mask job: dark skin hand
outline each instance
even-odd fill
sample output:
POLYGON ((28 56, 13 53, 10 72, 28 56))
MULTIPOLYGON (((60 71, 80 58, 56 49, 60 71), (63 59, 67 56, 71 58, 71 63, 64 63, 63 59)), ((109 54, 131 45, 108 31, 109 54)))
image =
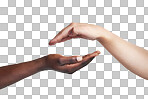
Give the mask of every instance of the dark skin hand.
POLYGON ((18 81, 32 75, 41 71, 48 70, 53 70, 65 73, 71 74, 85 66, 93 60, 93 58, 100 54, 100 52, 99 51, 95 51, 94 53, 89 54, 82 57, 74 56, 68 57, 57 54, 51 54, 47 56, 31 61, 18 64, 11 65, 2 67, 0 67, 0 89, 1 89, 18 81))

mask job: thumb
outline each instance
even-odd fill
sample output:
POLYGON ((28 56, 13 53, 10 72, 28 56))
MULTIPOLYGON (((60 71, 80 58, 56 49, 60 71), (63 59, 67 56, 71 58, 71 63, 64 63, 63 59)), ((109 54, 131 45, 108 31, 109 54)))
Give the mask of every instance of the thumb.
POLYGON ((77 36, 78 35, 75 31, 75 30, 74 26, 71 30, 71 32, 70 30, 68 36, 73 37, 77 36))
POLYGON ((81 56, 72 56, 70 57, 61 57, 59 60, 59 62, 61 66, 64 65, 68 64, 72 64, 82 61, 83 57, 81 56))

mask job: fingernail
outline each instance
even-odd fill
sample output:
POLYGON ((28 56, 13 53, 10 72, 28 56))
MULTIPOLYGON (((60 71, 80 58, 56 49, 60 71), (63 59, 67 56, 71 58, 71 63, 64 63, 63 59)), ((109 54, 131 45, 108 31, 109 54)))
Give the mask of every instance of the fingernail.
POLYGON ((49 41, 49 45, 52 45, 51 41, 50 43, 49 41))
POLYGON ((49 43, 49 45, 54 45, 55 44, 52 39, 49 43))
POLYGON ((98 52, 94 55, 98 56, 100 53, 100 51, 96 51, 98 52))
POLYGON ((101 51, 97 50, 98 53, 101 53, 99 52, 101 51))
POLYGON ((101 52, 97 50, 97 54, 100 54, 101 52))
POLYGON ((98 56, 99 54, 97 52, 95 56, 98 56))
POLYGON ((49 43, 49 45, 52 45, 52 39, 49 43))
POLYGON ((78 56, 77 59, 78 63, 80 61, 82 61, 82 56, 78 56))

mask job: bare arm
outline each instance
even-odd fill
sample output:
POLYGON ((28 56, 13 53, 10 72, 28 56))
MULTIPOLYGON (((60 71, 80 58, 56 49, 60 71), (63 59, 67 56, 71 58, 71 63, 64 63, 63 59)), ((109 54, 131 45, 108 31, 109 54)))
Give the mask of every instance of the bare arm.
POLYGON ((0 89, 5 87, 16 82, 20 80, 36 73, 40 71, 41 71, 42 68, 45 64, 45 58, 40 58, 42 59, 38 59, 33 61, 17 64, 16 64, 8 66, 0 67, 0 89))
POLYGON ((128 69, 134 73, 146 79, 148 79, 148 51, 135 45, 128 42, 124 40, 110 32, 108 32, 107 35, 97 39, 115 58, 128 69))
POLYGON ((61 31, 54 39, 49 42, 50 45, 54 45, 56 43, 62 42, 68 40, 72 38, 82 38, 92 40, 96 40, 100 42, 116 59, 128 69, 134 73, 146 79, 148 79, 148 51, 135 45, 128 42, 115 35, 107 30, 99 26, 89 24, 79 23, 72 23, 61 31))
POLYGON ((95 52, 82 57, 75 56, 67 57, 57 54, 51 54, 47 56, 31 61, 18 64, 11 65, 2 67, 0 67, 0 89, 12 84, 16 82, 29 76, 44 70, 53 70, 65 73, 71 74, 85 66, 96 56, 101 52, 97 51, 95 52))

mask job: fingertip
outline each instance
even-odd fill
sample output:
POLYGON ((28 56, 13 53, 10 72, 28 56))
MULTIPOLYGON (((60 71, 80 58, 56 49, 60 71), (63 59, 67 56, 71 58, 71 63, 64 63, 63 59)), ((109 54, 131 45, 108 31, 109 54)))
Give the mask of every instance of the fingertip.
POLYGON ((97 50, 95 53, 96 56, 98 56, 101 52, 97 50))
POLYGON ((52 40, 50 40, 49 43, 49 45, 52 45, 52 40))
POLYGON ((49 45, 52 45, 51 41, 50 43, 49 41, 49 45))
POLYGON ((100 53, 100 51, 96 51, 92 53, 91 52, 90 57, 95 57, 99 55, 100 53))
POLYGON ((55 44, 49 44, 51 46, 55 44))
POLYGON ((101 53, 99 50, 95 51, 99 54, 101 53))
POLYGON ((49 43, 49 45, 55 45, 56 42, 52 39, 49 43))

